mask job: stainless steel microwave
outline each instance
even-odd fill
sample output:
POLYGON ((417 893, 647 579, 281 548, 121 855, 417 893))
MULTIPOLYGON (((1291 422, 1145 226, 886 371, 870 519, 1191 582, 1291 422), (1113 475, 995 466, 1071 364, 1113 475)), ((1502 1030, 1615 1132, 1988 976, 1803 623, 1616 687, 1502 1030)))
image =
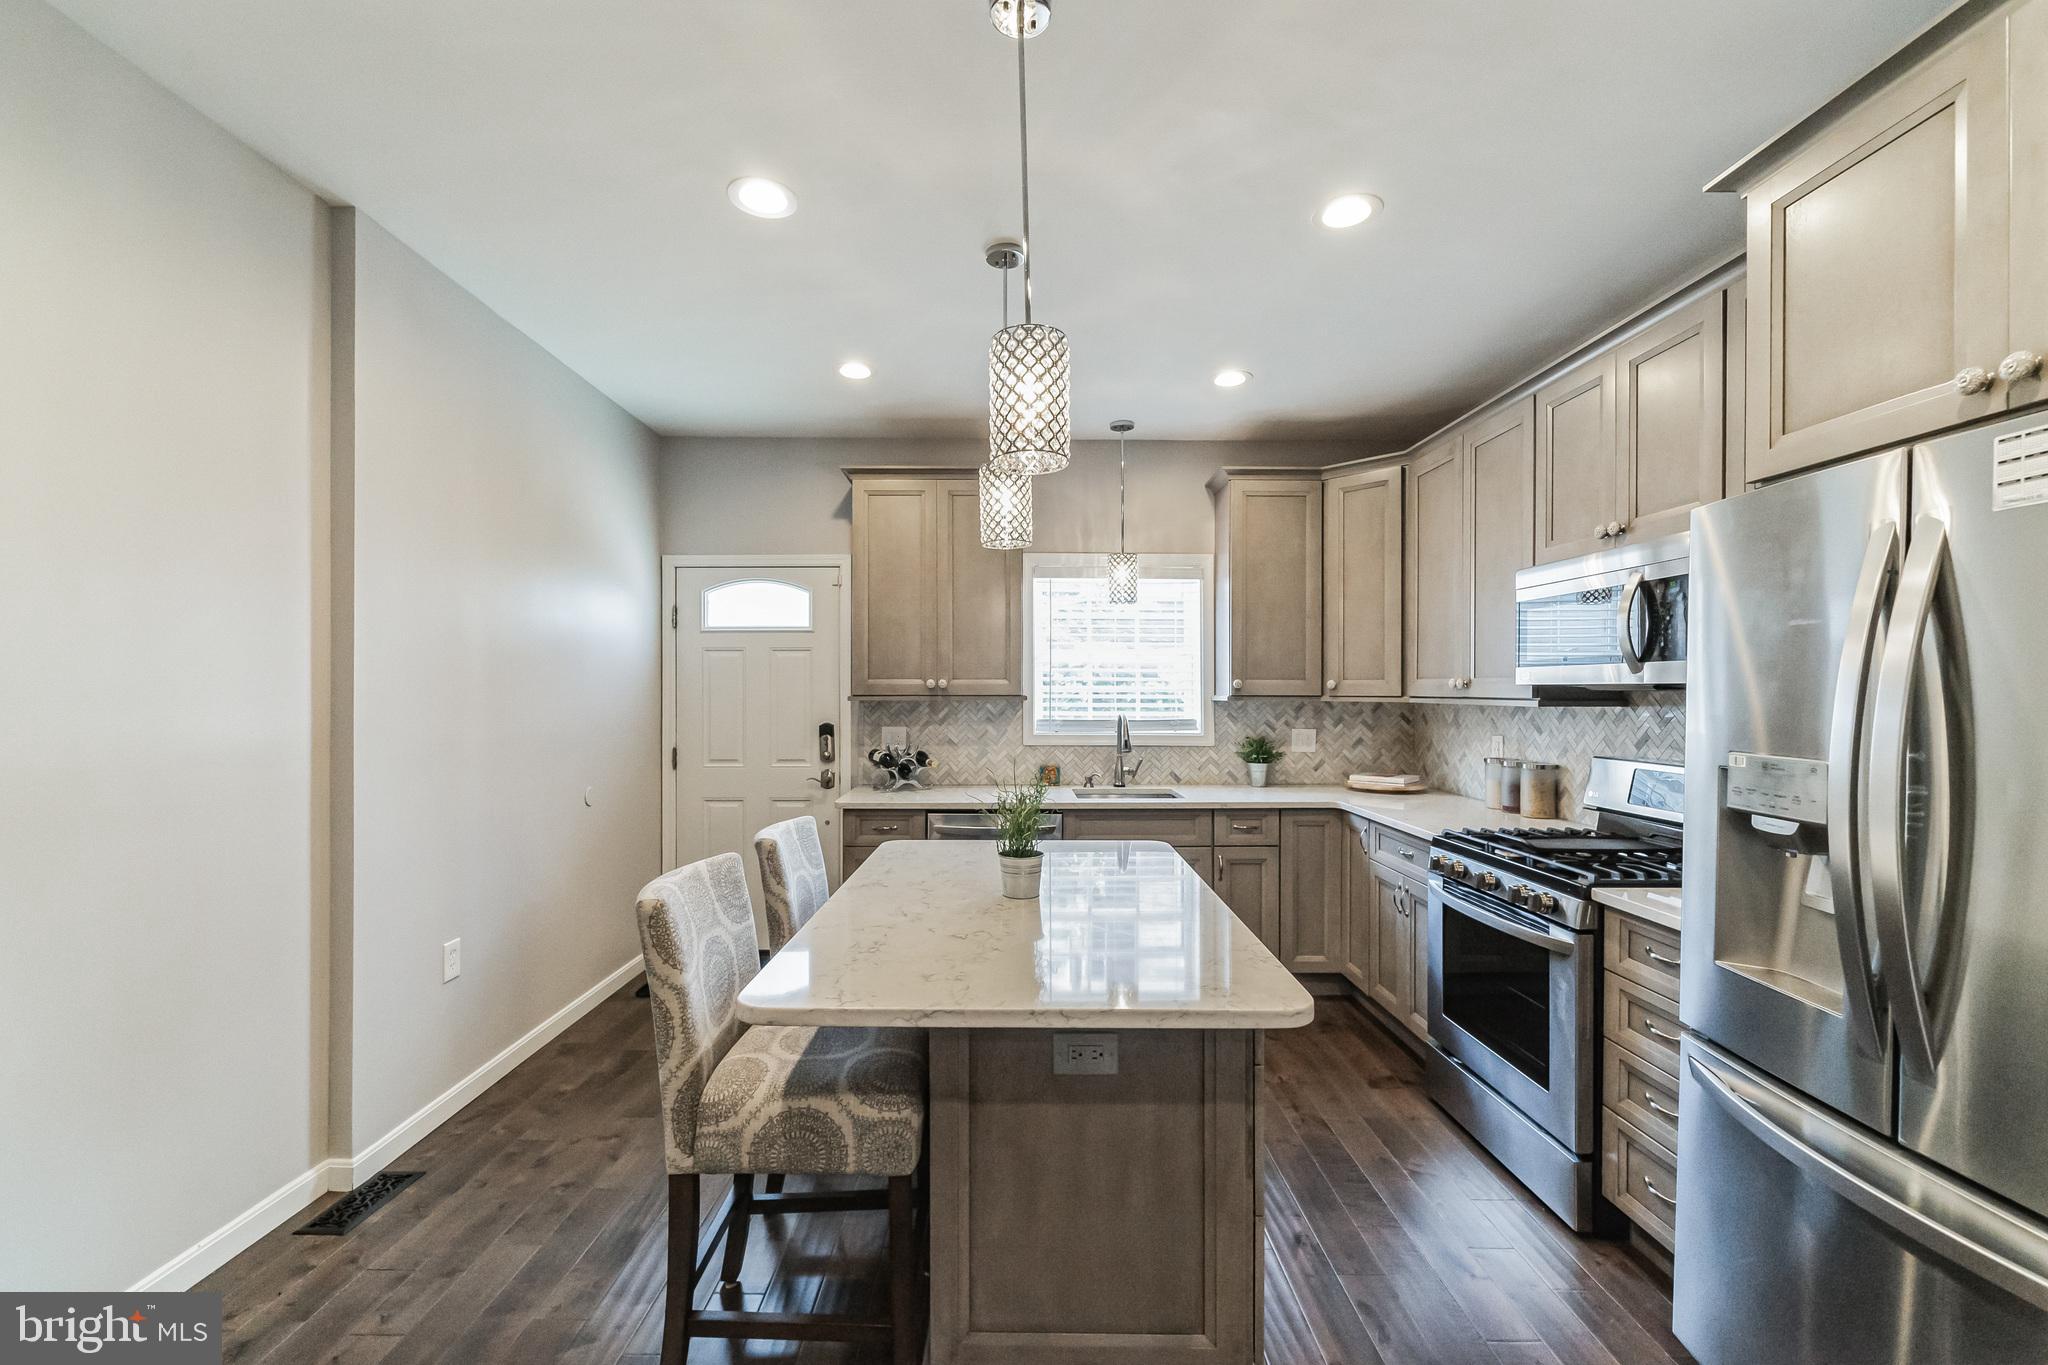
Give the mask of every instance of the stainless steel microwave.
POLYGON ((1690 534, 1680 534, 1617 547, 1578 559, 1534 566, 1516 574, 1516 681, 1522 685, 1584 689, 1682 687, 1685 682, 1690 534))

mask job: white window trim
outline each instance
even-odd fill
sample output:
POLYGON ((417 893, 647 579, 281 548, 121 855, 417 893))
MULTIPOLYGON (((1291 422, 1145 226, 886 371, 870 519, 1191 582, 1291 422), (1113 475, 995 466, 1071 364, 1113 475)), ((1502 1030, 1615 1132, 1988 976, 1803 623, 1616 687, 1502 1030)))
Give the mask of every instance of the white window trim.
MULTIPOLYGON (((1062 577, 1107 577, 1107 554, 1026 554, 1023 558, 1023 679, 1026 692, 1023 746, 1033 748, 1109 747, 1116 741, 1113 731, 1097 735, 1077 733, 1039 734, 1035 730, 1037 672, 1035 657, 1035 580, 1042 575, 1062 577)), ((1139 576, 1194 576, 1200 579, 1200 731, 1192 734, 1160 735, 1133 730, 1133 745, 1139 747, 1211 747, 1215 742, 1214 708, 1215 620, 1213 556, 1205 554, 1146 555, 1139 555, 1139 576)))

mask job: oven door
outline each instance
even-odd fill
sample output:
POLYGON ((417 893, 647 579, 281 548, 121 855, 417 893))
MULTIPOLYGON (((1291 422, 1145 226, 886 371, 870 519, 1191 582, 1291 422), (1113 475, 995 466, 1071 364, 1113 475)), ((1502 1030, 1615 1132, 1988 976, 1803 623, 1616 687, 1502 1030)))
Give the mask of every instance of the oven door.
POLYGON ((1689 569, 1689 535, 1613 551, 1566 564, 1543 565, 1517 573, 1516 612, 1517 683, 1534 686, 1557 685, 1579 688, 1623 688, 1684 685, 1686 678, 1689 569))
POLYGON ((1597 981, 1597 936, 1577 933, 1544 918, 1445 883, 1434 875, 1430 880, 1430 955, 1429 1020, 1433 1042, 1573 1153, 1590 1156, 1594 1149, 1594 1027, 1597 981))

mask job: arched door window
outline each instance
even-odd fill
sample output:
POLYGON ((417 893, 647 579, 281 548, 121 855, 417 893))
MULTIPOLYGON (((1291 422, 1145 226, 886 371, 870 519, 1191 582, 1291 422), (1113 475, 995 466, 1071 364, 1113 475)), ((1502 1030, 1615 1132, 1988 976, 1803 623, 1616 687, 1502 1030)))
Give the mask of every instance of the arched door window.
POLYGON ((808 631, 812 629, 812 593, 807 587, 783 581, 767 579, 741 579, 717 584, 703 591, 700 617, 704 631, 808 631))

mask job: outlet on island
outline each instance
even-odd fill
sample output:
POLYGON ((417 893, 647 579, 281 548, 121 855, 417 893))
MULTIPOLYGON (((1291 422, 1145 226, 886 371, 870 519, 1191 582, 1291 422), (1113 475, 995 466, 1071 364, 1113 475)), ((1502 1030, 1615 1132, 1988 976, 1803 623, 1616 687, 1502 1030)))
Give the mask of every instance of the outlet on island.
POLYGON ((1115 1075, 1118 1071, 1117 1035, 1111 1033, 1054 1033, 1053 1038, 1053 1074, 1058 1075, 1115 1075))

